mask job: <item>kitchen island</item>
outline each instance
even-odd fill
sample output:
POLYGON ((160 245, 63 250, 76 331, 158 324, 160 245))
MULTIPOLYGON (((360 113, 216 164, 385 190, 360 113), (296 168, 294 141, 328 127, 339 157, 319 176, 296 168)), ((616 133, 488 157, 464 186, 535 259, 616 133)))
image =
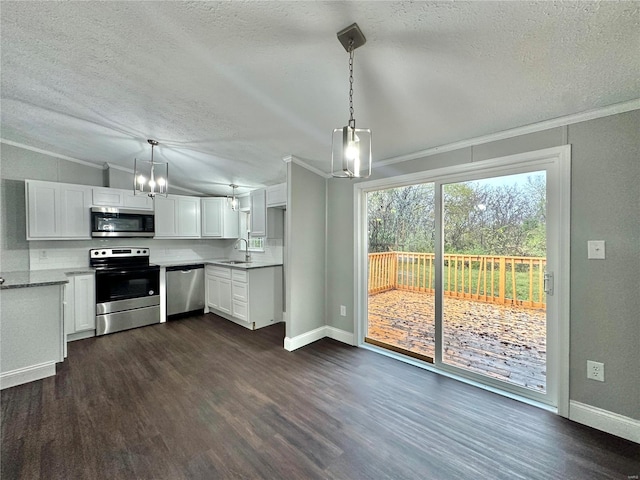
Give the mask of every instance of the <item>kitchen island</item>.
POLYGON ((58 271, 45 271, 25 271, 1 273, 2 282, 0 286, 0 388, 7 388, 54 375, 56 371, 56 363, 64 360, 64 335, 62 307, 63 303, 63 285, 69 282, 64 272, 58 271))

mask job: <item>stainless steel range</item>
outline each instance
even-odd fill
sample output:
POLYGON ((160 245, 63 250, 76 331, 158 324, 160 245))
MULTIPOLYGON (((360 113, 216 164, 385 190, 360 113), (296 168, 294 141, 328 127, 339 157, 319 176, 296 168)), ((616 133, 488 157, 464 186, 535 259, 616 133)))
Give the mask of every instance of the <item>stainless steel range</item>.
POLYGON ((122 247, 90 249, 90 265, 96 269, 96 335, 102 335, 137 327, 153 324, 160 322, 160 267, 149 263, 150 252, 148 248, 140 247, 122 247))

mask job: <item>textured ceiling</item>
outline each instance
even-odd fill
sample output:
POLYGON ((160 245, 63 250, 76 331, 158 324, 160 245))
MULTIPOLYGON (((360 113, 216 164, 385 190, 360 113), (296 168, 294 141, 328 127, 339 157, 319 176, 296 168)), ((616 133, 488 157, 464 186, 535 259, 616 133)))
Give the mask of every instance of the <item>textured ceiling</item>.
POLYGON ((359 127, 373 130, 374 162, 481 135, 609 105, 640 97, 640 2, 238 2, 1 2, 1 87, 3 139, 98 164, 109 163, 132 169, 134 157, 148 158, 147 137, 160 141, 155 157, 169 160, 174 184, 204 193, 227 194, 229 182, 252 187, 277 183, 285 179, 284 156, 295 155, 321 171, 330 171, 331 132, 348 120, 348 56, 336 38, 336 32, 357 20, 368 41, 355 54, 355 116, 359 127))

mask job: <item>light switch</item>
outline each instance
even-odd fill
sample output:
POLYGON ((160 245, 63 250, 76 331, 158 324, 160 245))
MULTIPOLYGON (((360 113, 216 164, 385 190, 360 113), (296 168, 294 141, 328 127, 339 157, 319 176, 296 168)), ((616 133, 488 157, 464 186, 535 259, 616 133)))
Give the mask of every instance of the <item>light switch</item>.
POLYGON ((588 259, 605 259, 605 241, 601 240, 602 241, 598 241, 592 240, 594 241, 588 241, 588 259))

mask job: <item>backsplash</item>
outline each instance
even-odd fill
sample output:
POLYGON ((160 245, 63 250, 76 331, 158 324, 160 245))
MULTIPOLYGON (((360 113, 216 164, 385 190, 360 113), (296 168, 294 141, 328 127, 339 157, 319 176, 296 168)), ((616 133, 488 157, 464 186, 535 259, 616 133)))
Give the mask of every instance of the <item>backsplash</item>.
MULTIPOLYGON (((265 244, 265 252, 250 251, 252 260, 257 262, 276 263, 283 263, 283 254, 284 248, 282 239, 266 239, 265 244)), ((244 250, 244 242, 237 242, 238 249, 234 248, 237 241, 232 241, 231 245, 227 249, 224 256, 231 259, 238 260, 244 260, 245 251, 244 250)))
POLYGON ((123 238, 119 239, 102 239, 75 241, 29 241, 29 248, 30 270, 39 270, 78 267, 85 267, 89 265, 89 250, 93 248, 132 247, 144 247, 150 249, 150 262, 171 261, 195 261, 218 258, 228 258, 233 250, 234 240, 205 240, 201 239, 183 240, 159 240, 139 238, 123 238))
MULTIPOLYGON (((144 247, 150 249, 150 262, 183 261, 195 261, 228 258, 240 260, 244 259, 244 251, 241 247, 243 243, 238 243, 238 249, 234 248, 237 241, 229 240, 196 239, 174 240, 159 240, 139 238, 121 238, 117 239, 104 239, 65 241, 29 241, 29 258, 30 270, 43 270, 76 267, 87 267, 89 263, 89 250, 93 248, 134 247, 144 247)), ((252 260, 258 262, 283 263, 283 239, 267 239, 265 243, 265 252, 251 252, 252 260)))

